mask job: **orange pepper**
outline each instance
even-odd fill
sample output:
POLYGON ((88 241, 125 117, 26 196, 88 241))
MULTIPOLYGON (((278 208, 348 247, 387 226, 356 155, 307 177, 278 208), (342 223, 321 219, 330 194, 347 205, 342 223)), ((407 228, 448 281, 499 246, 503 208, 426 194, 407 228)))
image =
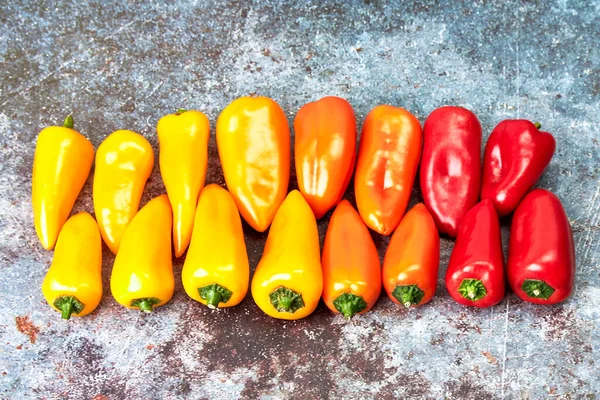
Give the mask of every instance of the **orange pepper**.
POLYGON ((383 235, 390 235, 397 227, 404 214, 410 198, 422 150, 422 131, 421 126, 417 118, 404 109, 387 105, 381 105, 374 108, 367 116, 363 125, 356 170, 355 181, 355 193, 358 210, 363 220, 368 227, 383 235))
POLYGON ((323 285, 319 246, 319 236, 314 214, 299 191, 293 190, 288 195, 276 214, 269 232, 261 260, 256 268, 251 285, 251 290, 254 300, 264 313, 275 318, 290 320, 296 320, 307 316, 313 312, 317 306, 321 296, 323 285))
POLYGON ((73 118, 69 116, 62 127, 54 126, 43 129, 38 136, 35 151, 32 178, 32 201, 35 229, 42 246, 47 250, 53 250, 61 228, 71 213, 74 204, 89 174, 94 159, 94 148, 90 141, 73 129, 73 118))
POLYGON ((427 303, 435 294, 438 276, 440 245, 439 234, 433 218, 424 204, 420 203, 413 207, 406 215, 392 236, 383 262, 383 285, 390 299, 394 302, 408 307, 421 305, 427 303))
POLYGON ((323 299, 328 308, 336 313, 341 313, 345 317, 349 319, 357 313, 364 313, 371 309, 379 297, 381 290, 381 271, 378 253, 369 231, 359 215, 347 200, 342 200, 336 208, 331 217, 326 234, 322 257, 323 279, 323 299))
POLYGON ((150 143, 140 134, 126 130, 118 130, 109 135, 99 147, 96 156, 96 162, 93 189, 93 200, 95 213, 102 236, 109 249, 116 255, 120 242, 126 228, 137 212, 146 182, 150 175, 154 162, 154 155, 150 143))
POLYGON ((241 215, 251 227, 260 232, 265 231, 271 223, 279 207, 285 198, 288 187, 290 171, 290 131, 285 113, 275 101, 265 97, 242 97, 234 101, 223 110, 218 118, 216 126, 216 135, 218 150, 227 187, 234 199, 241 215))
POLYGON ((304 105, 298 112, 294 121, 295 139, 295 165, 299 189, 311 207, 317 219, 321 218, 342 199, 354 170, 356 155, 356 146, 357 132, 355 115, 351 105, 342 98, 330 96, 304 105))
POLYGON ((209 120, 203 113, 196 111, 179 110, 176 114, 167 115, 160 119, 156 128, 159 141, 159 162, 161 175, 173 210, 173 240, 175 257, 180 257, 186 250, 190 242, 198 198, 204 185, 207 170, 208 152, 208 143, 210 131, 209 120))

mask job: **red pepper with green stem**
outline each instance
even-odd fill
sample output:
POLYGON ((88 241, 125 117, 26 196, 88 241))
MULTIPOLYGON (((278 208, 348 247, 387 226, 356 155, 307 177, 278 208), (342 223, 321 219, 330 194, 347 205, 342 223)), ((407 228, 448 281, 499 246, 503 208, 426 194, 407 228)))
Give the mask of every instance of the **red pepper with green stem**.
POLYGON ((503 299, 505 292, 504 259, 502 251, 501 234, 498 216, 491 200, 484 200, 471 209, 465 216, 460 225, 454 248, 451 255, 446 275, 446 286, 450 295, 460 304, 484 308, 495 305, 503 299))
POLYGON ((512 219, 508 261, 508 281, 513 291, 523 300, 538 304, 553 304, 561 302, 568 298, 573 289, 576 262, 575 257, 575 249, 571 226, 565 211, 559 199, 549 191, 541 189, 536 189, 526 195, 516 209, 512 219))
POLYGON ((516 208, 522 198, 534 185, 550 162, 555 150, 555 140, 551 134, 540 130, 541 124, 523 120, 506 120, 499 123, 492 132, 486 144, 483 166, 481 199, 491 199, 500 216, 508 215, 516 208))

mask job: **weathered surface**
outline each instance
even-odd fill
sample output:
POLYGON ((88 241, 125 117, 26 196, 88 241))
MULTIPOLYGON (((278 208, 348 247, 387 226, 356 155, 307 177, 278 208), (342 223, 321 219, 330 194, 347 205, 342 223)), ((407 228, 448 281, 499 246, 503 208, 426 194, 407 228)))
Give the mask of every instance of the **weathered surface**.
MULTIPOLYGON (((0 397, 5 398, 273 398, 548 398, 579 398, 600 392, 600 273, 600 99, 600 3, 592 0, 523 3, 428 1, 392 5, 378 1, 352 2, 300 2, 296 5, 280 5, 276 2, 192 2, 177 0, 166 5, 83 2, 74 7, 63 1, 3 2, 0 6, 0 143, 0 397), (172 301, 151 316, 120 308, 109 294, 108 278, 114 257, 104 249, 105 296, 98 310, 88 317, 64 323, 44 302, 39 286, 53 254, 43 251, 35 237, 30 206, 31 165, 37 132, 73 111, 77 128, 97 145, 112 131, 124 127, 143 133, 156 148, 155 124, 160 117, 181 107, 203 110, 214 122, 220 110, 236 97, 253 92, 272 97, 282 105, 291 120, 302 104, 326 95, 342 95, 354 105, 359 124, 370 109, 381 102, 402 105, 415 113, 421 121, 436 107, 450 103, 468 107, 480 117, 486 136, 501 119, 521 117, 539 121, 557 137, 557 153, 539 185, 555 192, 562 199, 574 226, 578 263, 575 295, 562 305, 547 308, 525 304, 511 294, 497 306, 483 311, 457 306, 447 294, 442 279, 453 243, 443 239, 438 295, 430 304, 415 310, 401 310, 383 296, 372 312, 348 322, 321 306, 311 317, 299 322, 278 322, 263 315, 249 297, 237 308, 212 313, 186 297, 179 282, 172 301)), ((260 258, 265 236, 246 230, 252 269, 260 258)), ((208 182, 223 183, 213 136, 208 182)), ((142 202, 164 192, 157 165, 142 202)), ((90 178, 74 210, 92 211, 90 178)), ((388 240, 375 237, 382 256, 388 240)), ((179 281, 182 261, 175 262, 175 275, 179 281)), ((506 246, 508 221, 502 223, 506 246)), ((319 226, 324 236, 327 215, 319 226)), ((416 189, 413 204, 422 198, 416 189)))

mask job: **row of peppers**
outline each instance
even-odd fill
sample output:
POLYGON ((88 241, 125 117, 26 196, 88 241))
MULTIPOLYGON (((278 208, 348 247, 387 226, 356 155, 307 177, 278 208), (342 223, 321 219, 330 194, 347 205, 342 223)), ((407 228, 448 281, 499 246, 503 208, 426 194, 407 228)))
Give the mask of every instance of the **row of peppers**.
POLYGON ((228 192, 216 185, 204 186, 208 157, 209 121, 203 113, 183 110, 161 118, 157 126, 161 173, 167 193, 152 200, 138 212, 141 196, 154 164, 153 148, 143 136, 127 130, 115 131, 98 147, 92 197, 97 221, 85 212, 67 219, 92 166, 95 149, 85 137, 74 130, 71 116, 62 127, 48 127, 39 134, 34 161, 32 193, 36 233, 45 249, 57 248, 42 288, 48 302, 67 317, 92 313, 102 297, 101 270, 101 237, 116 256, 111 278, 111 293, 121 305, 148 311, 169 301, 173 294, 172 243, 177 258, 189 248, 181 276, 188 296, 211 307, 236 306, 246 296, 250 274, 240 215, 259 233, 271 227, 265 248, 251 283, 252 297, 264 312, 276 318, 297 319, 312 313, 321 297, 329 308, 348 317, 371 309, 383 286, 391 299, 408 307, 424 304, 435 294, 439 263, 439 231, 457 239, 447 271, 446 284, 450 295, 461 304, 484 307, 498 303, 505 294, 505 272, 498 216, 514 213, 509 247, 508 280, 515 293, 524 300, 546 304, 563 301, 572 291, 575 261, 571 227, 560 201, 547 190, 530 190, 549 163, 556 145, 552 136, 527 120, 507 120, 496 126, 488 141, 481 170, 481 125, 473 113, 461 107, 441 107, 430 114, 422 130, 417 118, 402 108, 385 105, 374 108, 365 119, 356 157, 357 128, 353 108, 339 97, 327 97, 302 107, 295 117, 295 159, 299 190, 287 194, 290 171, 290 133, 285 113, 275 101, 262 97, 243 97, 226 107, 217 120, 216 138, 228 192), (377 251, 367 227, 383 235, 393 234, 381 269, 377 251), (405 214, 420 162, 420 182, 425 204, 418 204, 405 214), (333 208, 321 258, 316 221, 333 208), (343 197, 352 175, 358 212, 343 197))

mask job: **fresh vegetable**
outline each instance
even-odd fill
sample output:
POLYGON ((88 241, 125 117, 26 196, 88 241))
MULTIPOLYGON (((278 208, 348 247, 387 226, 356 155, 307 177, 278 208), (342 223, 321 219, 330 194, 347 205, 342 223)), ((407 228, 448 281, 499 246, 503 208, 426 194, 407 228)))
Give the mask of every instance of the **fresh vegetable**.
POLYGON ((234 199, 241 215, 251 227, 260 232, 265 231, 271 223, 279 207, 285 198, 288 187, 290 172, 290 131, 285 113, 275 101, 265 97, 242 97, 234 101, 223 110, 217 119, 216 136, 219 155, 227 187, 234 199))
POLYGON ((161 195, 148 202, 135 216, 125 231, 113 267, 110 284, 112 294, 116 301, 127 308, 137 308, 145 312, 152 312, 154 307, 162 306, 170 300, 174 291, 174 279, 172 265, 171 250, 172 211, 167 195, 161 195))
POLYGON ((436 225, 426 206, 420 203, 416 205, 405 215, 400 224, 392 236, 385 255, 383 266, 383 286, 391 300, 406 307, 411 307, 424 304, 431 300, 435 293, 438 275, 440 252, 440 241, 436 225))
POLYGON ((43 247, 47 250, 53 249, 62 227, 72 211, 73 206, 89 174, 94 159, 94 148, 90 141, 73 129, 73 117, 68 115, 62 127, 54 126, 43 129, 38 136, 35 151, 32 178, 32 200, 34 224, 37 235, 43 247))
POLYGON ((94 311, 100 302, 102 295, 102 242, 96 221, 89 213, 81 212, 69 218, 63 227, 59 235, 52 263, 43 281, 42 292, 49 305, 62 314, 62 318, 68 320, 73 314, 77 316, 84 316, 94 311))
POLYGON ((500 216, 508 215, 516 208, 522 198, 533 186, 540 177, 552 158, 556 146, 553 136, 547 132, 540 131, 541 125, 525 120, 505 120, 496 126, 489 137, 485 150, 483 168, 481 198, 492 200, 500 216))
POLYGON ((559 199, 549 191, 541 189, 536 189, 526 195, 516 209, 513 215, 509 245, 508 268, 508 281, 514 292, 523 300, 538 304, 555 304, 563 301, 568 298, 573 289, 576 262, 575 257, 575 248, 572 231, 567 215, 559 199))
POLYGON ((357 212, 347 200, 342 200, 337 206, 330 219, 325 239, 322 257, 323 281, 323 299, 328 308, 335 313, 341 313, 344 317, 349 319, 356 314, 366 312, 373 307, 381 292, 381 269, 377 249, 367 228, 357 212))
POLYGON ((157 132, 160 150, 159 155, 160 172, 173 210, 173 242, 176 257, 180 257, 188 247, 192 233, 197 202, 205 181, 208 157, 208 143, 210 131, 209 121, 205 114, 195 111, 180 110, 176 113, 162 117, 157 124, 157 132))
POLYGON ((491 200, 483 200, 470 210, 463 219, 460 225, 454 248, 451 255, 446 275, 446 286, 451 296, 460 304, 478 307, 489 307, 495 305, 503 299, 505 292, 504 262, 502 250, 501 236, 498 216, 491 200))
POLYGON ((182 272, 182 280, 185 291, 191 298, 206 305, 211 308, 235 306, 243 300, 247 292, 249 284, 249 264, 241 221, 236 205, 228 191, 214 184, 205 187, 201 192, 195 216, 194 228, 191 241, 182 272))
POLYGON ((254 300, 261 310, 271 317, 289 320, 296 320, 307 316, 313 312, 317 306, 323 289, 323 281, 320 258, 319 245, 319 237, 315 218, 311 209, 299 191, 293 190, 288 195, 277 212, 270 229, 262 257, 256 268, 251 285, 251 290, 254 300))
POLYGON ((366 225, 373 230, 383 235, 389 235, 395 230, 406 210, 411 194, 422 150, 422 132, 420 123, 411 113, 404 109, 387 105, 381 105, 374 108, 367 116, 363 124, 354 183, 357 206, 359 212, 366 225))
POLYGON ((424 201, 431 213, 440 231, 452 237, 456 236, 462 219, 465 215, 477 202, 479 196, 481 171, 480 155, 481 139, 482 135, 481 126, 476 116, 470 111, 463 108, 447 106, 439 108, 432 112, 427 119, 424 126, 424 144, 420 170, 420 183, 424 201))
POLYGON ((96 156, 95 174, 93 185, 93 199, 96 218, 103 238, 108 247, 116 255, 120 242, 126 228, 138 211, 140 201, 146 182, 150 175, 154 162, 154 155, 150 143, 142 136, 134 132, 126 130, 118 130, 109 135, 99 147, 96 156))
POLYGON ((304 105, 298 112, 294 121, 295 139, 295 164, 299 190, 303 195, 312 209, 317 219, 321 218, 342 199, 353 173, 356 156, 356 144, 357 132, 355 115, 351 105, 342 98, 330 96, 304 105))

